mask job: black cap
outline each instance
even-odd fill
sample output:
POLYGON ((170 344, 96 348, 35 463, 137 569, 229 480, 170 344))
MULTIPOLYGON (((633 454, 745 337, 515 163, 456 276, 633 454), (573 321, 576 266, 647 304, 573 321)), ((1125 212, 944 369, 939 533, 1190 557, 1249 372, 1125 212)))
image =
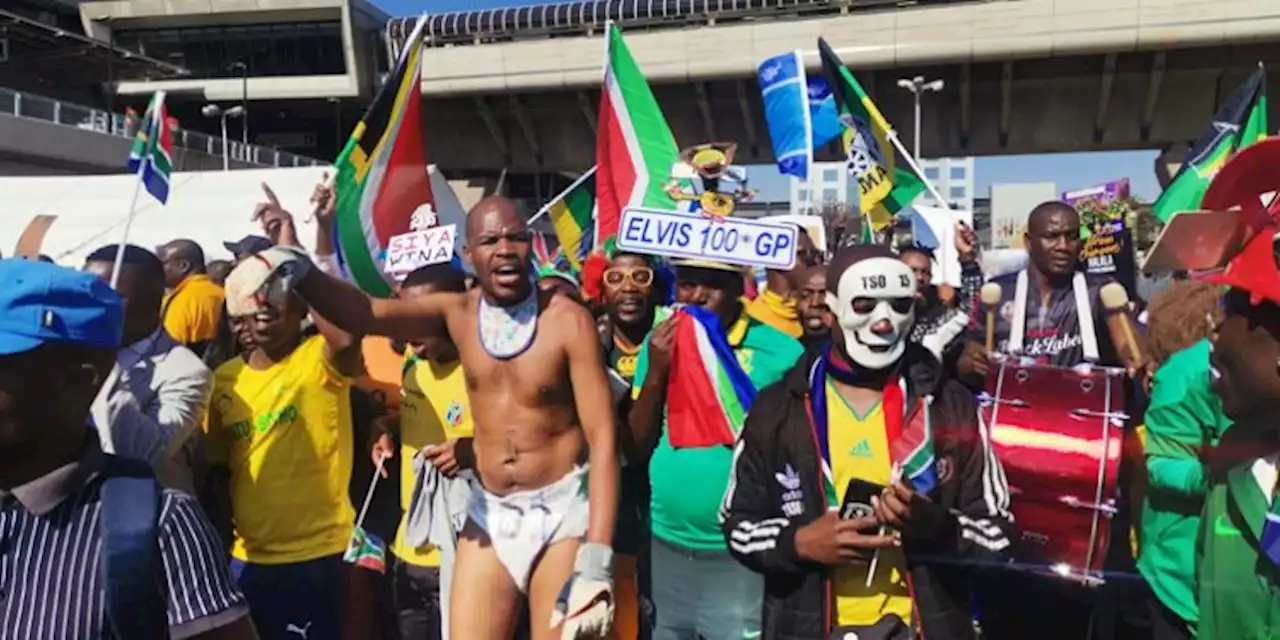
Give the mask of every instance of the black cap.
POLYGON ((255 235, 250 235, 244 237, 238 241, 232 242, 224 242, 223 245, 234 257, 239 258, 259 253, 268 250, 274 246, 270 240, 264 237, 255 235))

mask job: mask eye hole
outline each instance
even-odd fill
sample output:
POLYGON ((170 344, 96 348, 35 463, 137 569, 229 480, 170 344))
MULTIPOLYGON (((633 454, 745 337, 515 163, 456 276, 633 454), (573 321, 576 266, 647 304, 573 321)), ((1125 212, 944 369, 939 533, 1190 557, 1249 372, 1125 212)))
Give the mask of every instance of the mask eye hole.
POLYGON ((895 312, 900 314, 904 314, 910 311, 915 303, 914 298, 895 298, 890 301, 890 305, 895 312))
POLYGON ((872 312, 880 301, 874 298, 863 297, 853 298, 852 304, 852 308, 855 313, 862 315, 868 314, 872 312))

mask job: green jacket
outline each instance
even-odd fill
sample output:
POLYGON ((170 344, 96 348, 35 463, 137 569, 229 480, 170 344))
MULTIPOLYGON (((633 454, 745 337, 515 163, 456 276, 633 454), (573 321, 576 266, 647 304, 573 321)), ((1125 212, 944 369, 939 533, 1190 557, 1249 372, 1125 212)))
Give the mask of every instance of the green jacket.
POLYGON ((1260 553, 1257 545, 1268 508, 1268 502, 1252 472, 1250 463, 1234 467, 1224 478, 1211 478, 1200 539, 1198 583, 1200 598, 1200 620, 1198 635, 1199 640, 1274 640, 1280 637, 1280 570, 1260 553))
POLYGON ((1155 375, 1150 403, 1145 414, 1146 430, 1145 458, 1150 483, 1143 504, 1140 553, 1138 567, 1160 601, 1194 628, 1198 618, 1195 585, 1195 543, 1200 527, 1200 515, 1206 488, 1205 474, 1200 458, 1201 450, 1214 445, 1231 422, 1222 413, 1220 400, 1210 387, 1208 340, 1203 340, 1170 357, 1155 375))

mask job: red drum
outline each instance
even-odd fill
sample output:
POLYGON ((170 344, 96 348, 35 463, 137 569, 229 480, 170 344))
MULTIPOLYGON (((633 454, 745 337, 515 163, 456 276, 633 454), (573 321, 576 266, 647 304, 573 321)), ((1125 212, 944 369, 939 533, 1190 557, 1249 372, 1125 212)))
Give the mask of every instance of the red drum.
POLYGON ((1093 585, 1103 582, 1103 567, 1109 544, 1110 518, 1114 515, 1123 440, 1124 412, 1124 370, 1096 366, 1086 371, 1036 364, 1020 364, 1017 360, 993 355, 980 411, 1011 490, 1011 507, 1022 535, 1020 559, 1049 573, 1093 585))

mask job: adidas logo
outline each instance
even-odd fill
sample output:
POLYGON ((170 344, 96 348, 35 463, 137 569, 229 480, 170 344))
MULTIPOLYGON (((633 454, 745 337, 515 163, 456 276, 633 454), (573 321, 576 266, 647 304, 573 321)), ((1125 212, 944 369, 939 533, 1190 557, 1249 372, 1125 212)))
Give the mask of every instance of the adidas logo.
POLYGON ((863 438, 860 442, 849 450, 849 455, 854 458, 872 458, 874 455, 866 438, 863 438))

